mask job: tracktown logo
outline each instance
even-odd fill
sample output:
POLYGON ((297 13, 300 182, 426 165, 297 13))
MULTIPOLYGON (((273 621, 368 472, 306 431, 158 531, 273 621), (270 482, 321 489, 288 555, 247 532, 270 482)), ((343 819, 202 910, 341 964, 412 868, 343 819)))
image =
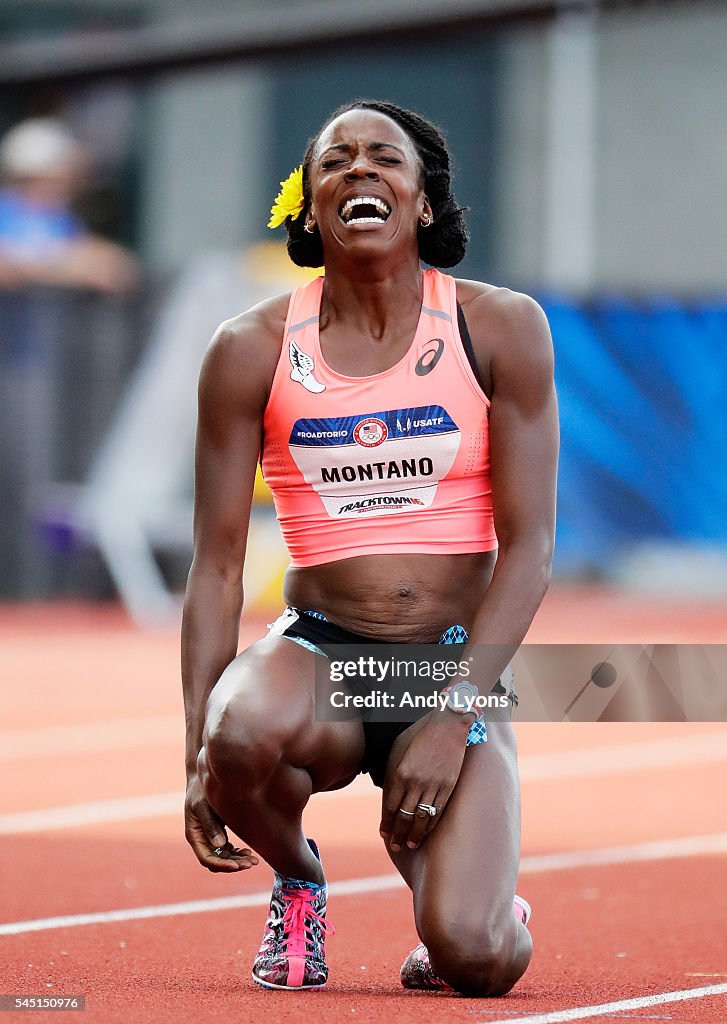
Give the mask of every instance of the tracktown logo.
POLYGON ((321 468, 321 480, 324 484, 370 480, 380 480, 399 479, 409 477, 430 476, 434 473, 433 461, 427 457, 407 459, 397 462, 393 460, 387 462, 383 461, 361 465, 345 465, 340 467, 321 468))
POLYGON ((436 345, 434 349, 428 348, 419 359, 415 367, 415 373, 419 376, 424 376, 431 372, 435 367, 440 359, 444 349, 444 340, 441 338, 435 338, 430 340, 429 345, 436 345))
POLYGON ((420 498, 397 496, 378 496, 373 498, 365 499, 344 505, 338 510, 338 515, 350 512, 365 512, 373 508, 385 506, 385 507, 398 506, 423 506, 424 502, 420 498))

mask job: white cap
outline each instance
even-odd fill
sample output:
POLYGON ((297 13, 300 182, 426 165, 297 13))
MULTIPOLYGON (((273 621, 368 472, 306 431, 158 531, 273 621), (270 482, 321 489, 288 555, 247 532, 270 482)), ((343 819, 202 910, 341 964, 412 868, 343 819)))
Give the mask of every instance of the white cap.
POLYGON ((34 118, 22 122, 8 131, 0 144, 0 166, 6 175, 14 177, 28 177, 43 176, 65 170, 79 159, 82 152, 82 147, 69 130, 61 121, 50 118, 34 118))

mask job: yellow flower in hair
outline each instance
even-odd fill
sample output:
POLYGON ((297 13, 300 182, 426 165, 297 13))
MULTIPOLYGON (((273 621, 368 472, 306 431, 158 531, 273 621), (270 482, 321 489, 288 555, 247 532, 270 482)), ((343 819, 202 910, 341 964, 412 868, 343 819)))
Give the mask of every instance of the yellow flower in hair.
POLYGON ((281 190, 278 194, 271 209, 271 216, 267 226, 273 230, 284 222, 288 216, 295 220, 303 210, 304 204, 302 174, 302 164, 291 173, 287 179, 281 182, 281 190))

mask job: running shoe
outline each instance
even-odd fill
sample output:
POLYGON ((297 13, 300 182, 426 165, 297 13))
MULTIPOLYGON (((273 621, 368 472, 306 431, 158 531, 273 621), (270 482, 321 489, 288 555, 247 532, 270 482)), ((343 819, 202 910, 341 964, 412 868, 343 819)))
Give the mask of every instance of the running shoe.
MULTIPOLYGON (((451 986, 434 972, 431 966, 427 949, 424 944, 420 944, 411 952, 402 965, 400 972, 400 979, 404 988, 411 989, 450 992, 454 991, 451 986)), ((513 908, 516 919, 525 926, 529 920, 532 912, 529 904, 522 897, 515 895, 513 903, 513 908)))
MULTIPOLYGON (((321 988, 326 984, 328 977, 324 946, 326 935, 335 933, 333 926, 326 920, 327 884, 315 885, 311 883, 281 876, 276 873, 270 905, 261 945, 253 965, 252 976, 256 983, 266 988, 296 990, 321 988)), ((311 848, 320 861, 320 856, 314 842, 308 839, 311 848)))

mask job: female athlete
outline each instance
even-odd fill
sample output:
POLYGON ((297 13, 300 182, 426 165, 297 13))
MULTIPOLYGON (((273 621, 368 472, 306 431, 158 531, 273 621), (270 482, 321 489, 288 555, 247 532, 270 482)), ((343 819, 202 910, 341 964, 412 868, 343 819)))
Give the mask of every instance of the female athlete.
POLYGON ((451 192, 449 154, 439 129, 414 113, 380 101, 358 101, 335 112, 309 145, 303 161, 300 200, 285 211, 294 175, 282 191, 290 258, 300 266, 323 267, 326 274, 294 292, 262 303, 218 328, 200 376, 196 476, 195 547, 186 596, 182 636, 187 739, 186 836, 202 866, 219 873, 250 869, 263 857, 276 872, 271 907, 252 977, 268 988, 303 989, 325 985, 326 883, 317 847, 302 832, 302 813, 312 793, 344 787, 363 771, 384 791, 380 829, 388 854, 412 891, 415 922, 421 942, 400 969, 404 987, 451 990, 473 996, 501 996, 517 982, 532 957, 527 903, 514 895, 519 863, 519 787, 512 725, 461 711, 456 680, 446 688, 442 704, 413 723, 321 722, 314 706, 314 671, 342 640, 386 644, 467 642, 475 656, 477 693, 514 695, 508 665, 547 590, 553 545, 558 428, 550 335, 544 314, 532 299, 504 288, 448 277, 435 268, 455 266, 464 256, 467 234, 451 192), (249 513, 258 458, 292 559, 283 584, 286 610, 264 639, 237 655, 249 513), (227 839, 227 827, 252 848, 237 848, 227 839))

